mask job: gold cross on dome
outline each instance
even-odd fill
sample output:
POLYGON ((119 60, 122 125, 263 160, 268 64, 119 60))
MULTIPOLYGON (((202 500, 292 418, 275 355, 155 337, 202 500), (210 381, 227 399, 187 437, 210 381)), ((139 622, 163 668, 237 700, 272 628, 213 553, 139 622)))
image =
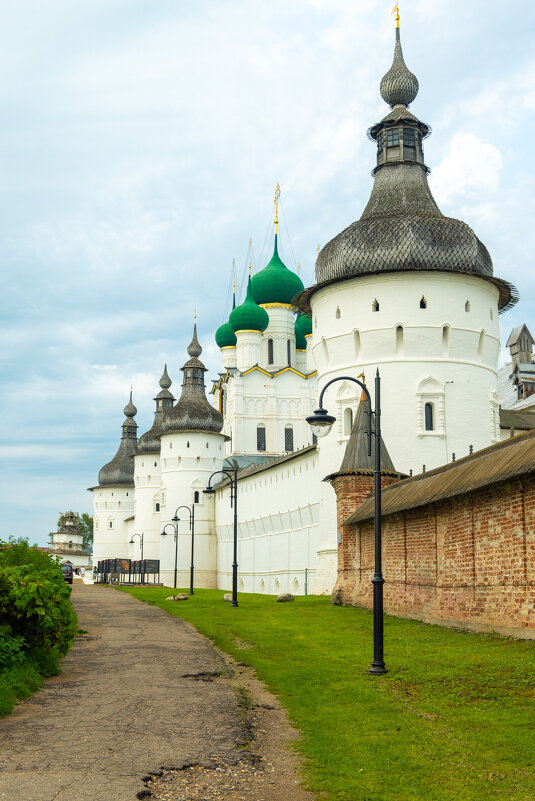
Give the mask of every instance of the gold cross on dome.
POLYGON ((274 201, 275 203, 275 221, 274 219, 275 227, 275 233, 277 233, 278 219, 278 206, 281 192, 279 183, 277 182, 275 193, 274 201))
POLYGON ((194 309, 194 322, 196 322, 196 309, 194 309))
POLYGON ((399 28, 400 17, 398 3, 396 3, 396 4, 392 10, 391 14, 397 13, 396 14, 395 18, 396 22, 396 27, 399 28))

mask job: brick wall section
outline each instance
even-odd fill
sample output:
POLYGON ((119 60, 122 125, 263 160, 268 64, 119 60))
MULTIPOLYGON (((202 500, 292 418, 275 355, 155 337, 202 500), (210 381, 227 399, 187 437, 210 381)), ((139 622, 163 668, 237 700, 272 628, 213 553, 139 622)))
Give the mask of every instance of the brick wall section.
MULTIPOLYGON (((384 608, 387 613, 482 631, 494 630, 504 634, 535 638, 535 472, 520 476, 417 508, 383 517, 383 538, 384 608)), ((356 526, 341 525, 371 491, 373 476, 340 476, 333 480, 338 502, 339 524, 342 541, 338 548, 339 561, 338 578, 333 597, 339 603, 372 606, 372 584, 374 553, 374 530, 373 519, 356 526)))

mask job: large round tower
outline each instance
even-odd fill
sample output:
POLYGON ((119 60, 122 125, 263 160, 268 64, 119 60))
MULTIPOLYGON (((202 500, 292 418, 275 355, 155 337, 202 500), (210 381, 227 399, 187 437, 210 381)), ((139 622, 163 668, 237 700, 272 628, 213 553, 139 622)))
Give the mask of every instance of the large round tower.
MULTIPOLYGON (((509 283, 494 277, 490 254, 467 224, 441 214, 427 183, 428 170, 424 162, 423 141, 431 129, 407 109, 418 93, 418 81, 405 65, 397 27, 393 65, 381 81, 380 92, 392 110, 368 131, 378 148, 372 193, 361 218, 342 231, 320 251, 316 264, 316 284, 300 295, 300 307, 312 316, 312 346, 320 390, 329 379, 345 373, 355 377, 363 373, 370 381, 379 367, 382 383, 382 433, 396 469, 407 473, 435 467, 468 453, 471 445, 476 451, 500 439, 496 368, 499 349, 498 313, 514 305, 517 291, 509 283)), ((337 469, 349 434, 343 426, 357 406, 355 391, 336 382, 327 392, 324 406, 338 418, 337 427, 321 442, 320 467, 323 476, 337 469)), ((324 551, 324 588, 331 587, 335 571, 335 495, 323 484, 321 529, 326 535, 324 551)))
POLYGON ((127 558, 129 554, 128 518, 132 517, 134 509, 134 457, 137 441, 137 425, 134 419, 137 410, 132 401, 132 389, 128 403, 124 409, 125 419, 122 426, 122 438, 117 452, 111 461, 102 467, 98 476, 98 486, 91 488, 93 495, 94 536, 93 551, 93 564, 97 565, 99 560, 107 558, 127 558))
MULTIPOLYGON (((223 421, 222 415, 210 405, 206 397, 204 380, 205 366, 199 359, 202 349, 198 341, 195 323, 192 340, 187 350, 190 357, 181 369, 184 375, 181 397, 173 408, 162 420, 160 440, 161 444, 160 458, 161 472, 161 527, 171 522, 178 506, 195 504, 195 585, 203 587, 216 587, 217 552, 215 534, 214 505, 202 491, 207 485, 210 475, 221 468, 224 456, 223 447, 225 437, 221 432, 223 421)), ((186 587, 189 582, 190 550, 191 544, 188 514, 186 510, 179 510, 178 575, 178 586, 186 587)), ((175 545, 171 529, 166 528, 167 537, 161 537, 161 581, 172 586, 175 554, 175 545)))

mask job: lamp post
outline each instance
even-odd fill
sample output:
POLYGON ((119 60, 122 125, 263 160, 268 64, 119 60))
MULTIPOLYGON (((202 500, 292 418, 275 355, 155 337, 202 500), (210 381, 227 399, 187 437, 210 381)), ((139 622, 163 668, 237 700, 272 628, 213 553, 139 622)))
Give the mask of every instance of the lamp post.
POLYGON ((189 516, 189 520, 191 535, 191 553, 190 576, 190 586, 189 595, 193 595, 194 591, 193 587, 194 583, 194 537, 195 515, 195 502, 193 502, 191 506, 183 505, 177 507, 173 521, 176 521, 177 529, 179 520, 177 516, 178 509, 187 509, 189 516))
MULTIPOLYGON (((143 549, 144 533, 140 533, 142 534, 133 534, 130 541, 130 544, 134 544, 134 537, 138 537, 140 538, 141 560, 143 563, 143 549)), ((143 574, 140 570, 141 576, 141 583, 144 583, 144 572, 143 574)))
POLYGON ((232 606, 238 607, 237 594, 237 573, 238 569, 237 556, 237 480, 238 466, 235 461, 232 470, 223 469, 215 472, 210 476, 207 487, 203 490, 203 494, 214 496, 215 490, 211 485, 212 477, 218 474, 225 474, 230 481, 231 487, 230 503, 234 513, 233 522, 233 552, 232 575, 232 606))
POLYGON ((369 404, 368 449, 368 454, 371 455, 371 437, 375 436, 374 489, 374 544, 375 558, 374 575, 372 580, 373 588, 374 648, 374 657, 368 674, 375 675, 381 675, 387 673, 383 656, 383 587, 381 543, 382 532, 381 527, 381 446, 380 413, 380 378, 378 368, 375 378, 375 407, 372 424, 372 409, 370 393, 365 385, 359 380, 352 377, 342 376, 332 379, 325 384, 319 396, 319 407, 314 414, 306 418, 316 436, 321 438, 329 433, 336 418, 328 414, 327 410, 323 408, 323 399, 326 389, 336 381, 350 381, 359 385, 365 393, 369 404))
POLYGON ((173 528, 175 541, 175 551, 174 574, 174 588, 177 589, 177 575, 178 553, 178 524, 179 518, 177 517, 175 511, 175 517, 171 519, 174 521, 165 525, 164 526, 160 536, 166 536, 166 532, 165 529, 170 526, 173 528))

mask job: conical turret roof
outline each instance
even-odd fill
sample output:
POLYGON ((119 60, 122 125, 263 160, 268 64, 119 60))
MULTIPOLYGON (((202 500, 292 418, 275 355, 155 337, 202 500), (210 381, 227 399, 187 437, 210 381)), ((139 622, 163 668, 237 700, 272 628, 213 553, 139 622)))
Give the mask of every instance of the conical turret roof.
POLYGON ((167 365, 165 365, 163 374, 159 382, 161 390, 154 399, 156 403, 156 407, 154 419, 152 427, 140 437, 137 446, 136 454, 148 454, 150 453, 159 454, 161 449, 160 436, 162 432, 162 426, 165 415, 169 413, 173 406, 174 398, 169 389, 172 383, 167 371, 167 365))
POLYGON ((98 478, 99 486, 134 486, 134 461, 131 457, 136 453, 137 437, 137 425, 133 417, 138 412, 132 400, 132 390, 131 388, 129 401, 124 409, 125 419, 122 426, 122 438, 117 452, 111 461, 101 468, 98 478))
MULTIPOLYGON (((368 399, 363 393, 354 421, 350 437, 348 441, 340 469, 342 473, 367 471, 373 471, 375 467, 375 459, 374 444, 372 440, 371 454, 369 451, 369 419, 370 407, 368 399)), ((381 438, 381 471, 396 473, 395 468, 382 437, 381 438)))
POLYGON ((223 417, 207 400, 205 392, 204 375, 206 368, 198 357, 203 353, 197 337, 196 323, 194 326, 192 340, 187 350, 191 358, 187 361, 181 369, 184 374, 181 396, 175 406, 164 417, 161 424, 162 434, 178 431, 199 431, 219 433, 223 426, 223 417))

